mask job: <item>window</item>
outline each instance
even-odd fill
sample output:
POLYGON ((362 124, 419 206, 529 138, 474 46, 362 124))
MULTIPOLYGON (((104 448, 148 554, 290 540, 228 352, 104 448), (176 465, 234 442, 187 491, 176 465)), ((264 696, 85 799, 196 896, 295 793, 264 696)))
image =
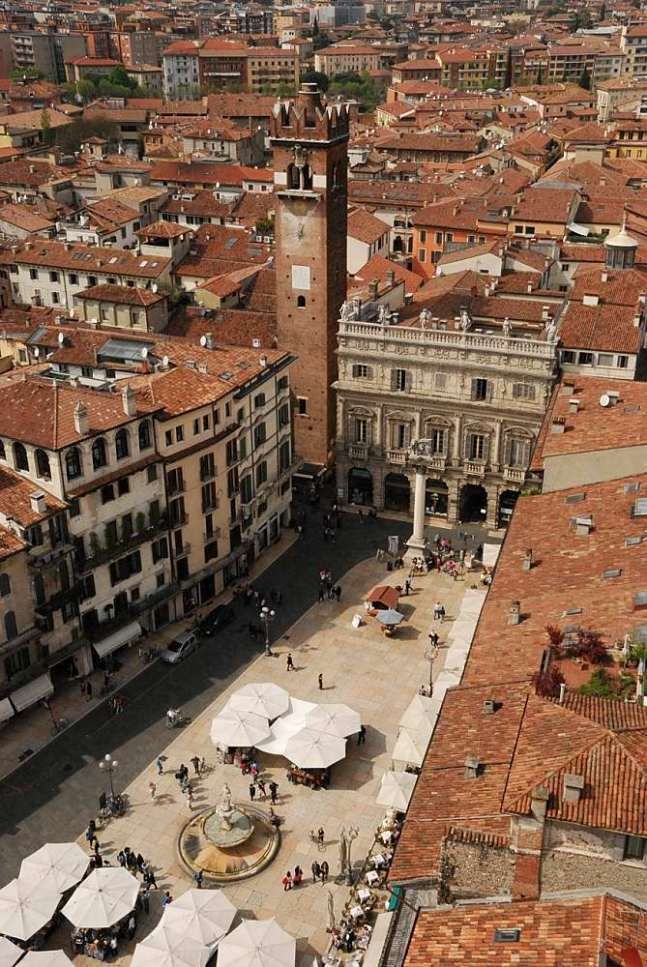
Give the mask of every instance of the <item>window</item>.
POLYGON ((173 442, 173 440, 172 431, 169 430, 165 432, 165 440, 166 446, 171 446, 173 442))
POLYGON ((426 241, 427 234, 425 230, 420 230, 419 234, 420 238, 420 243, 424 244, 426 241))
POLYGON ((175 434, 176 442, 182 442, 184 438, 184 433, 182 425, 178 425, 175 429, 175 434))
POLYGON ((624 859, 628 859, 643 860, 645 855, 645 847, 647 840, 637 836, 628 835, 625 837, 624 854, 624 859))
POLYGON ((37 477, 38 476, 45 479, 50 479, 51 476, 49 458, 46 452, 40 448, 35 451, 37 477))
POLYGON ((254 427, 254 446, 257 447, 261 445, 266 442, 267 436, 266 424, 263 421, 254 427))
POLYGON ((124 429, 120 429, 115 436, 115 450, 117 459, 123 459, 129 455, 129 443, 128 432, 124 429))
POLYGON ((353 428, 352 433, 353 441, 358 444, 367 444, 369 432, 368 429, 368 422, 367 418, 357 417, 353 419, 353 428))
POLYGON ((112 485, 106 485, 101 488, 101 496, 102 504, 105 504, 115 499, 114 488, 112 485))
POLYGON ((511 437, 507 442, 506 462, 509 467, 525 469, 529 463, 531 442, 527 439, 511 437))
POLYGON ((15 443, 13 448, 15 468, 18 470, 29 471, 29 463, 26 449, 22 443, 15 443))
POLYGON ((308 414, 308 398, 302 397, 297 397, 297 415, 304 416, 308 414))
POLYGON ((78 498, 72 498, 69 502, 69 513, 70 517, 75 517, 79 516, 81 512, 80 499, 78 498))
POLYGON ((69 277, 70 284, 74 285, 78 285, 78 274, 74 273, 71 273, 69 277))
POLYGON ((267 461, 261 461, 256 468, 256 482, 257 486, 260 486, 267 481, 267 461))
POLYGON ((578 357, 578 363, 581 365, 592 365, 594 360, 593 353, 589 352, 579 352, 578 357))
POLYGON ((513 386, 513 398, 518 399, 534 400, 536 395, 535 386, 531 384, 521 383, 515 383, 513 386))
POLYGON ((441 428, 433 427, 430 432, 429 436, 429 440, 432 454, 437 455, 444 455, 446 451, 447 430, 441 428))
POLYGON ((186 517, 185 512, 184 499, 183 497, 179 497, 169 503, 169 519, 171 526, 175 527, 185 522, 186 517))
POLYGON ((113 520, 109 522, 105 525, 104 534, 105 543, 108 548, 112 548, 117 544, 119 539, 118 536, 117 522, 113 520))
POLYGON ((130 481, 128 477, 123 477, 118 480, 117 485, 118 492, 118 496, 122 496, 130 492, 130 481))
POLYGON ((487 379, 481 378, 472 379, 471 388, 471 397, 472 401, 485 401, 491 399, 491 384, 487 379))
POLYGON ((629 358, 627 355, 618 355, 616 359, 616 364, 617 368, 628 368, 629 358))
POLYGON ((166 537, 163 537, 158 540, 151 543, 152 560, 154 564, 163 559, 168 558, 169 554, 168 545, 168 541, 166 537))
POLYGON ((213 541, 205 545, 204 550, 204 558, 206 563, 218 557, 218 545, 217 541, 213 541))
POLYGON ((29 275, 31 280, 37 280, 38 278, 38 271, 35 269, 30 269, 29 271, 29 275))
POLYGON ((67 451, 65 455, 66 475, 68 480, 72 480, 81 476, 82 472, 82 467, 80 453, 79 449, 75 447, 67 451))
POLYGON ((248 474, 240 479, 240 495, 241 503, 246 504, 250 503, 253 498, 252 477, 248 474))
POLYGON ((121 522, 121 534, 122 540, 127 541, 132 536, 134 528, 133 525, 133 518, 131 513, 129 512, 122 517, 121 522))
POLYGON ((5 460, 6 460, 6 453, 5 449, 4 442, 0 441, 0 459, 5 460))
POLYGON ((138 431, 139 450, 141 451, 150 448, 152 444, 151 435, 151 428, 149 420, 144 420, 139 424, 138 431))
POLYGON ((266 397, 264 393, 259 393, 254 398, 254 407, 259 408, 264 406, 266 402, 266 397))
POLYGON ((95 582, 93 574, 91 574, 84 577, 79 580, 79 599, 82 601, 86 600, 95 596, 96 592, 95 582))
POLYGON ((466 446, 466 459, 474 461, 485 461, 487 452, 487 437, 483 434, 474 432, 467 435, 466 446))
POLYGON ((600 366, 612 366, 614 362, 614 358, 613 354, 609 353, 597 353, 597 364, 600 366))
POLYGON ((405 392, 411 388, 411 374, 407 370, 398 368, 391 370, 391 387, 392 391, 405 392))
POLYGON ((157 480, 158 474, 158 469, 157 464, 152 464, 147 467, 147 482, 151 483, 157 480))
POLYGON ((205 431, 209 429, 210 423, 210 419, 209 414, 205 414, 202 418, 202 427, 203 431, 205 431))
POLYGON ((289 404, 286 403, 279 408, 278 413, 278 419, 279 427, 284 427, 290 424, 290 411, 289 404))
POLYGON ((92 456, 93 468, 97 470, 107 465, 107 452, 105 442, 103 438, 99 437, 92 443, 92 456))
POLYGON ((422 249, 419 249, 418 257, 420 262, 423 263, 426 261, 426 249, 420 248, 422 249))
POLYGON ((17 637, 18 631, 14 611, 6 611, 4 618, 5 634, 8 641, 16 637, 17 637))
POLYGON ((227 466, 230 466, 238 461, 238 449, 236 440, 232 440, 227 443, 226 448, 226 456, 227 466))
POLYGON ((202 511, 204 512, 208 510, 216 509, 217 503, 215 483, 212 481, 203 485, 201 494, 202 500, 202 511))
POLYGON ((184 489, 183 473, 182 468, 176 468, 168 471, 166 479, 167 483, 167 489, 169 494, 172 495, 183 491, 184 489))
POLYGON ((281 445, 279 449, 279 472, 283 473, 288 470, 291 464, 291 452, 290 441, 286 440, 281 445))
POLYGON ((9 575, 2 573, 0 576, 0 596, 4 597, 11 593, 11 585, 9 575))
POLYGON ((279 392, 288 389, 288 377, 283 375, 277 382, 277 389, 279 392))
POLYGON ((352 368, 352 374, 353 378, 364 379, 369 377, 370 371, 369 366, 364 364, 355 364, 352 368))
POLYGON ((239 457, 242 462, 247 456, 247 437, 240 437, 238 443, 239 441, 239 457))
POLYGON ((405 449, 409 446, 410 436, 410 423, 399 422, 392 425, 391 438, 391 444, 394 449, 405 449))
POLYGON ((193 434, 197 436, 200 432, 200 422, 198 418, 197 418, 193 420, 193 434))
POLYGON ((216 469, 215 464, 214 455, 212 452, 202 456, 200 459, 200 474, 201 480, 206 480, 210 479, 216 475, 216 469))
POLYGON ((129 554, 110 564, 110 575, 111 585, 113 586, 127 579, 134 574, 141 573, 142 568, 141 555, 140 551, 137 550, 129 554))

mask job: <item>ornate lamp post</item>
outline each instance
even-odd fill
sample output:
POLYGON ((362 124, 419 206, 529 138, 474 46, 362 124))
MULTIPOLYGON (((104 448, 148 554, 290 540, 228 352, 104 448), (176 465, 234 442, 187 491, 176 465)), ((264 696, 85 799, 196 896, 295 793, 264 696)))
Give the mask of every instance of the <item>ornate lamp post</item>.
POLYGON ((265 632, 265 656, 271 656, 272 654, 270 646, 270 627, 276 616, 276 612, 265 605, 261 609, 259 617, 263 624, 265 632))
POLYGON ((112 757, 108 752, 99 763, 99 767, 104 773, 108 775, 111 795, 114 800, 115 797, 113 778, 113 773, 118 769, 118 761, 112 757))
POLYGON ((433 695, 433 669, 434 661, 438 654, 438 647, 431 645, 425 650, 425 657, 429 662, 429 696, 433 695))

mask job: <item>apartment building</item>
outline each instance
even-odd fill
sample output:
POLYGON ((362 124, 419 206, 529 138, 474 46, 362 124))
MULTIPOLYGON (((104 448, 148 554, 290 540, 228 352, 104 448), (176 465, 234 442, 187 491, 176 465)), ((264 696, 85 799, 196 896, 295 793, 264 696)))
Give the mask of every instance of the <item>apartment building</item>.
POLYGON ((620 43, 621 48, 625 54, 625 61, 623 71, 625 75, 637 80, 647 80, 647 27, 643 24, 635 24, 631 26, 623 26, 620 43))
POLYGON ((191 98, 202 92, 228 90, 240 90, 257 94, 272 92, 284 85, 293 87, 298 83, 299 69, 298 53, 294 50, 260 46, 251 46, 240 42, 219 37, 212 37, 197 41, 178 41, 170 45, 163 53, 163 89, 165 98, 191 98))
POLYGON ((11 55, 14 68, 22 71, 36 70, 55 83, 64 83, 66 79, 65 63, 72 58, 86 56, 86 38, 81 34, 56 32, 12 31, 10 35, 11 55))
POLYGON ((352 73, 360 73, 378 70, 381 66, 381 53, 378 47, 339 44, 324 48, 316 52, 314 58, 315 70, 320 71, 331 77, 337 74, 352 73))

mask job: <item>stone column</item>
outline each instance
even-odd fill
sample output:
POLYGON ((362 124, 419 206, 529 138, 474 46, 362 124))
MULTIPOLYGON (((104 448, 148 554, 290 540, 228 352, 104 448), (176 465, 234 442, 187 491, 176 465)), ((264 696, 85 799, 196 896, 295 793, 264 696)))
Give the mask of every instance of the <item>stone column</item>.
POLYGON ((423 552, 426 546, 426 542, 424 534, 425 516, 425 502, 426 472, 424 468, 416 466, 415 471, 414 506, 413 521, 413 532, 407 543, 408 550, 407 557, 420 556, 423 552))

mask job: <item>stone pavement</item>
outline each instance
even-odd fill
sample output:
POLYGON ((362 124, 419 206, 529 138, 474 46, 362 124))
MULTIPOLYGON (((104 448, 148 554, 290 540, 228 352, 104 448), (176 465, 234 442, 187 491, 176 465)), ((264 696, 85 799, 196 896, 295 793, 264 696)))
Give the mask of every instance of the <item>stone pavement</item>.
MULTIPOLYGON (((343 576, 343 601, 314 604, 274 646, 275 658, 257 657, 165 750, 167 771, 159 778, 153 762, 127 788, 131 806, 126 817, 112 821, 98 839, 111 863, 117 851, 126 845, 150 859, 157 871, 158 886, 177 896, 192 884, 176 857, 177 836, 191 813, 173 775, 179 764, 198 754, 214 764, 214 749, 208 736, 211 719, 222 707, 233 690, 248 682, 275 681, 299 698, 314 701, 343 702, 358 710, 367 729, 367 743, 359 747, 349 739, 346 761, 333 766, 331 789, 319 792, 286 783, 284 758, 262 755, 259 762, 265 777, 276 779, 280 786, 277 813, 283 820, 280 853, 267 870, 225 891, 243 915, 258 918, 276 916, 281 925, 298 939, 299 963, 311 965, 313 954, 327 950, 327 889, 311 882, 310 865, 315 858, 329 860, 337 916, 346 901, 349 888, 333 883, 338 870, 338 831, 342 825, 356 824, 361 832, 353 847, 353 860, 359 865, 371 846, 375 829, 385 810, 374 802, 383 772, 392 766, 390 752, 395 742, 399 719, 420 685, 428 680, 429 666, 425 653, 435 600, 441 600, 449 616, 438 630, 444 641, 466 586, 437 573, 414 579, 414 594, 401 599, 401 609, 408 619, 394 638, 385 638, 372 618, 360 629, 350 627, 353 614, 362 612, 365 592, 376 582, 404 584, 405 571, 386 576, 384 565, 368 559, 343 576), (280 878, 297 864, 305 870, 305 881, 299 889, 284 893, 280 878), (309 830, 322 826, 326 834, 326 853, 318 853, 309 841, 309 830), (147 786, 151 779, 157 783, 157 799, 152 803, 147 786), (285 656, 290 649, 297 671, 287 672, 285 656), (317 675, 324 674, 324 692, 318 690, 317 675)), ((249 779, 232 765, 215 765, 198 784, 193 809, 199 810, 218 801, 223 782, 229 783, 235 801, 248 802, 249 779)), ((150 916, 142 921, 138 936, 145 936, 158 920, 159 906, 155 902, 150 916)), ((443 648, 433 670, 441 672, 443 648)))

